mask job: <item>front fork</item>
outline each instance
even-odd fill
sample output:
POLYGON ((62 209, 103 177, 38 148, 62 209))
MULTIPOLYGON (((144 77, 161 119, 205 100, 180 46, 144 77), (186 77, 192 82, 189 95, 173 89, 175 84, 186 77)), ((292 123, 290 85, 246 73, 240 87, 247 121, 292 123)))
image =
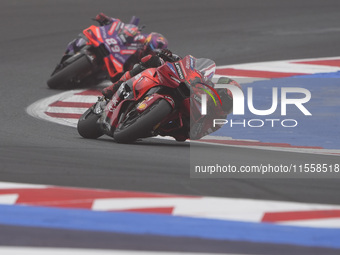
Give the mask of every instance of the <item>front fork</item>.
POLYGON ((97 122, 97 123, 99 127, 105 134, 109 135, 110 127, 106 124, 105 119, 105 112, 104 112, 106 107, 109 102, 105 97, 98 97, 98 101, 93 105, 91 111, 95 114, 100 116, 97 122))
POLYGON ((99 124, 103 132, 107 135, 112 136, 115 128, 119 122, 119 119, 121 119, 121 115, 125 114, 119 114, 122 112, 122 105, 125 104, 125 101, 129 101, 134 98, 131 86, 130 86, 129 82, 123 82, 119 88, 113 96, 111 100, 107 100, 104 105, 102 102, 101 105, 100 101, 105 100, 104 97, 100 98, 97 103, 94 107, 94 111, 95 111, 100 103, 102 109, 100 110, 102 115, 98 121, 99 124))

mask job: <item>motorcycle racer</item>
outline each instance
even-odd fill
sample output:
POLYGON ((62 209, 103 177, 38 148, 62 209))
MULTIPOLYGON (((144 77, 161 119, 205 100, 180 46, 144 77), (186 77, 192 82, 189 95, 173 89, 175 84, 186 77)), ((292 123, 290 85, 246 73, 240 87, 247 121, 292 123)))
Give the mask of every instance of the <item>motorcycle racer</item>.
MULTIPOLYGON (((220 125, 212 127, 213 119, 225 119, 228 114, 232 112, 233 100, 232 93, 227 89, 215 89, 221 98, 222 104, 215 107, 209 107, 209 109, 214 109, 207 114, 207 115, 196 122, 192 121, 189 134, 185 129, 177 130, 169 135, 173 136, 178 141, 184 141, 187 139, 197 140, 221 128, 220 125)), ((111 99, 115 93, 123 83, 149 68, 155 68, 163 65, 166 61, 175 62, 181 59, 180 57, 174 54, 168 49, 157 51, 157 54, 150 54, 142 58, 140 63, 131 70, 125 73, 118 82, 114 83, 110 86, 103 89, 102 93, 105 99, 111 99)), ((241 86, 235 81, 229 78, 221 77, 216 83, 229 84, 239 87, 241 86)), ((193 87, 194 93, 201 93, 201 90, 193 87)), ((210 86, 214 87, 214 85, 209 79, 207 82, 210 86)), ((208 104, 213 104, 211 99, 208 104)))
MULTIPOLYGON (((118 36, 124 45, 138 45, 138 48, 134 54, 130 56, 128 60, 124 64, 124 72, 132 69, 134 65, 141 61, 142 58, 147 55, 153 53, 151 52, 157 49, 163 49, 167 48, 168 44, 167 39, 163 35, 159 33, 153 32, 149 34, 141 34, 141 28, 139 28, 135 25, 131 24, 124 24, 118 36)), ((79 37, 70 42, 68 45, 61 62, 66 59, 78 52, 79 52, 81 48, 85 46, 87 42, 83 37, 79 37)), ((99 13, 94 20, 98 22, 100 26, 104 26, 109 25, 118 20, 108 16, 103 13, 99 13)), ((110 77, 111 81, 114 82, 120 78, 123 73, 119 75, 115 75, 114 77, 110 77)))
POLYGON ((118 89, 122 83, 128 80, 137 75, 143 71, 149 68, 155 68, 160 66, 165 63, 165 61, 175 62, 176 61, 180 59, 177 55, 172 54, 171 50, 166 49, 164 49, 160 51, 154 51, 154 53, 148 55, 142 58, 139 64, 137 65, 130 71, 125 72, 118 82, 114 83, 110 86, 103 89, 102 92, 105 98, 111 99, 113 95, 118 89))

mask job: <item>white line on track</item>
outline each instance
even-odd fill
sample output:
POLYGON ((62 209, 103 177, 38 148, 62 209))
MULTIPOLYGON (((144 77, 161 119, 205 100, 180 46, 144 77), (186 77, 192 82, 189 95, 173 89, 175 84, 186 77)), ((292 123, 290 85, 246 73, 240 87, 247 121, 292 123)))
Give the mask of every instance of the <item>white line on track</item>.
MULTIPOLYGON (((307 64, 292 63, 288 63, 281 61, 275 61, 273 62, 256 63, 248 64, 231 65, 230 68, 241 70, 261 71, 265 70, 269 72, 273 72, 290 73, 290 72, 299 73, 311 74, 318 73, 328 73, 340 71, 340 67, 323 66, 307 64)), ((223 67, 226 68, 230 66, 228 66, 223 67)))
MULTIPOLYGON (((186 255, 211 255, 216 253, 200 253, 178 252, 172 252, 150 251, 140 251, 118 250, 114 250, 92 249, 85 249, 63 248, 43 248, 21 247, 12 247, 0 246, 0 254, 3 255, 62 255, 69 255, 67 254, 76 255, 181 255, 179 254, 186 255)), ((237 254, 223 253, 226 255, 240 255, 242 254, 237 254)))

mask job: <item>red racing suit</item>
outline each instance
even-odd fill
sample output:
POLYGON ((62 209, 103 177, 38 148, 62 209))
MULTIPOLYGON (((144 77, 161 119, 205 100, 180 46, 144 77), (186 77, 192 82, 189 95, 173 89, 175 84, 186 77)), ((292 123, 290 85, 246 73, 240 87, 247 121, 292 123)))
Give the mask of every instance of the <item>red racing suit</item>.
MULTIPOLYGON (((168 134, 172 136, 178 141, 185 141, 186 139, 197 140, 221 128, 221 125, 213 126, 213 119, 226 119, 228 114, 232 112, 233 101, 233 97, 231 92, 227 89, 216 89, 216 90, 220 97, 223 105, 218 104, 217 106, 209 107, 213 104, 212 100, 208 101, 208 109, 211 109, 206 116, 195 122, 191 120, 190 127, 190 133, 183 129, 177 130, 170 134, 168 134)), ((130 71, 128 71, 122 76, 118 82, 114 83, 110 86, 102 90, 102 94, 107 98, 111 99, 114 94, 118 89, 122 83, 130 79, 146 69, 158 67, 165 63, 162 57, 157 56, 153 55, 148 55, 142 59, 140 64, 135 67, 130 71)), ((218 81, 218 83, 228 84, 238 86, 240 89, 240 85, 235 81, 229 78, 221 77, 218 81)), ((168 50, 164 51, 169 51, 174 62, 179 60, 179 56, 172 57, 172 53, 168 50)), ((203 92, 197 88, 193 92, 199 94, 203 92)), ((165 61, 169 61, 170 57, 165 61)), ((211 82, 211 86, 215 85, 211 82)))

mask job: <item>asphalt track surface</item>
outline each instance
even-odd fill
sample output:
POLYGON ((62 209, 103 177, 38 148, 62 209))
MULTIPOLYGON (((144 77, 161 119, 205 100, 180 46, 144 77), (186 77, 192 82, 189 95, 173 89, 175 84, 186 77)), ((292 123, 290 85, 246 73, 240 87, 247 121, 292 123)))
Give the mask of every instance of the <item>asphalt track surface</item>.
MULTIPOLYGON (((128 21, 133 14, 141 17, 141 22, 147 25, 145 32, 158 31, 164 34, 170 42, 169 47, 181 55, 189 54, 213 59, 219 65, 287 59, 294 59, 335 56, 339 55, 340 29, 339 18, 340 2, 327 0, 277 1, 273 0, 195 1, 100 1, 78 0, 40 1, 36 0, 14 1, 5 0, 0 2, 0 22, 1 26, 0 51, 1 97, 0 104, 1 114, 0 137, 0 180, 4 181, 68 186, 101 188, 197 195, 340 204, 339 179, 189 179, 190 144, 154 139, 150 139, 131 145, 116 145, 112 139, 86 140, 79 137, 76 129, 32 118, 24 110, 31 103, 59 92, 47 88, 46 81, 59 59, 67 43, 83 29, 92 24, 90 18, 101 12, 128 21)), ((202 146, 202 153, 208 149, 217 151, 233 164, 244 162, 250 165, 255 162, 270 163, 310 163, 316 161, 331 163, 338 162, 336 157, 227 147, 222 152, 220 148, 202 146)), ((19 228, 5 231, 21 238, 7 239, 0 244, 25 245, 37 245, 36 241, 28 242, 24 240, 24 231, 19 228)), ((79 243, 67 246, 112 248, 116 246, 93 240, 93 246, 79 243)), ((203 247, 218 247, 199 251, 225 251, 226 242, 219 246, 211 243, 203 247)), ((47 236, 40 230, 34 230, 37 236, 47 236)), ((51 230, 50 235, 61 236, 51 230)), ((49 246, 61 245, 57 241, 49 246)), ((186 250, 188 246, 184 246, 178 250, 186 250)), ((227 249, 236 252, 240 250, 227 249)))

